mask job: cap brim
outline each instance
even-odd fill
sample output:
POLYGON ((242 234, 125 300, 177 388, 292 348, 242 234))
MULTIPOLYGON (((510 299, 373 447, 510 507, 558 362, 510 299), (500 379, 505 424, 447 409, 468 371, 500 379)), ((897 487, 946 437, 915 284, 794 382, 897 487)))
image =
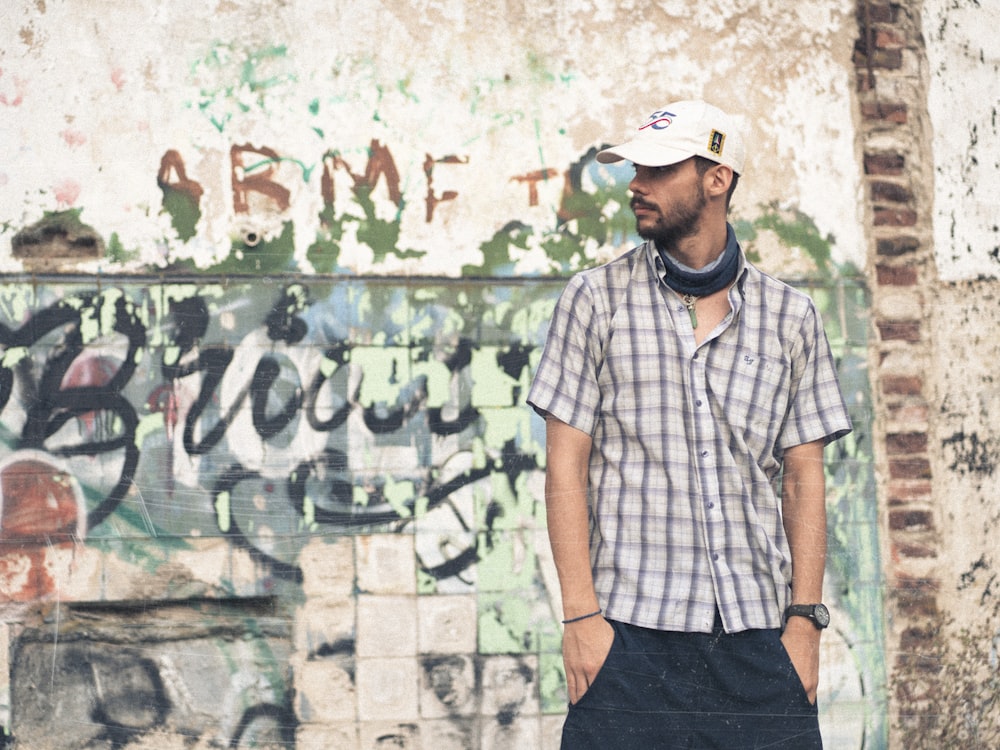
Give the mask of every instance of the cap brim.
POLYGON ((596 157, 598 162, 608 164, 626 160, 642 166, 647 166, 651 167, 664 166, 677 163, 693 156, 690 151, 665 147, 661 145, 636 141, 632 141, 600 151, 596 157))

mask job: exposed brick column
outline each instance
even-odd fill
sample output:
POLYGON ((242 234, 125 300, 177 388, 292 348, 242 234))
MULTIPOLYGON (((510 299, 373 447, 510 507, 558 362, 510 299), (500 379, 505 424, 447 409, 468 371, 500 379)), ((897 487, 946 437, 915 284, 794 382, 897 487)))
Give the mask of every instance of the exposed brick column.
POLYGON ((933 288, 935 273, 932 244, 930 139, 926 129, 926 65, 921 33, 919 0, 857 0, 859 34, 855 58, 871 250, 869 270, 873 280, 873 323, 877 332, 872 359, 876 410, 873 426, 880 480, 880 497, 885 499, 886 575, 889 591, 887 607, 890 623, 887 647, 891 723, 897 739, 919 729, 924 703, 934 694, 940 618, 937 597, 939 582, 935 570, 939 541, 932 496, 932 466, 929 455, 931 385, 927 382, 925 368, 930 359, 928 291, 933 288))

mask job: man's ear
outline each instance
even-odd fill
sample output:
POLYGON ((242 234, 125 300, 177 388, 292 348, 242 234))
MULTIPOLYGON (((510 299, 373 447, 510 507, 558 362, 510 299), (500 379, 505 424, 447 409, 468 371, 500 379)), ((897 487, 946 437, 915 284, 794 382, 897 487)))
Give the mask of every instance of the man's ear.
POLYGON ((705 189, 707 194, 712 197, 718 196, 725 197, 727 194, 732 183, 734 175, 732 168, 726 165, 718 164, 710 168, 705 175, 705 189))

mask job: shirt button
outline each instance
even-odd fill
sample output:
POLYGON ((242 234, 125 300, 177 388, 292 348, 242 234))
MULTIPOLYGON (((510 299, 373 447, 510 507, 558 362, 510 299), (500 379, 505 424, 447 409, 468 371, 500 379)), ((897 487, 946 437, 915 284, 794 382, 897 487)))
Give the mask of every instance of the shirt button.
POLYGON ((701 407, 703 403, 702 400, 699 399, 695 401, 696 406, 701 407))
POLYGON ((715 506, 714 502, 708 502, 707 505, 708 508, 711 509, 715 507, 715 506))
POLYGON ((700 455, 704 458, 704 457, 708 457, 709 453, 709 451, 707 450, 703 450, 700 455))
POLYGON ((719 559, 719 554, 717 553, 713 553, 712 556, 713 561, 718 561, 719 559))

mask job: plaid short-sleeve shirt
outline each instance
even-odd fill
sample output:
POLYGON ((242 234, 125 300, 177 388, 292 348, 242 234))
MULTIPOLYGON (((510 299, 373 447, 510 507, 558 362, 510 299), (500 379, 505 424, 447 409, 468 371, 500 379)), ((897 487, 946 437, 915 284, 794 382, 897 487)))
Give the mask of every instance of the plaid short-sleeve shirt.
POLYGON ((782 614, 790 599, 791 559, 781 517, 778 489, 783 451, 813 440, 833 441, 851 430, 826 335, 813 301, 805 294, 765 274, 743 260, 737 282, 729 292, 731 313, 700 346, 696 346, 687 310, 662 280, 662 261, 649 241, 610 263, 573 276, 557 304, 527 402, 538 410, 593 436, 590 470, 591 557, 597 594, 607 617, 658 630, 710 631, 717 606, 728 631, 780 627, 782 614))

